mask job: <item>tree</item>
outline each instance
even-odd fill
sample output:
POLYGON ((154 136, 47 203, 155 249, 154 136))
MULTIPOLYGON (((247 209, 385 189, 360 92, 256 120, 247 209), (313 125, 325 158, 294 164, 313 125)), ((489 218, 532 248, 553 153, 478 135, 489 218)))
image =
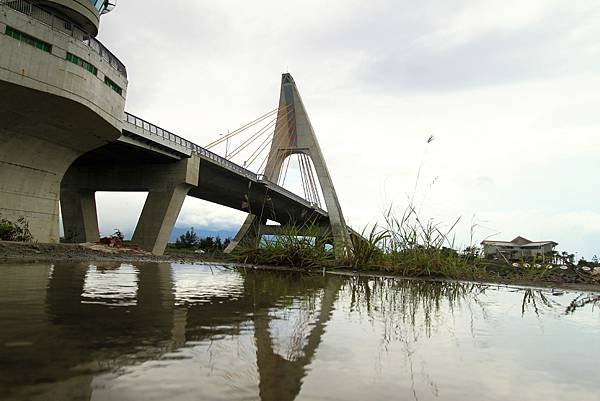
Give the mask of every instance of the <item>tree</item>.
POLYGON ((192 248, 198 245, 199 243, 199 239, 196 233, 195 232, 193 227, 192 227, 183 234, 176 240, 176 246, 180 248, 192 248))

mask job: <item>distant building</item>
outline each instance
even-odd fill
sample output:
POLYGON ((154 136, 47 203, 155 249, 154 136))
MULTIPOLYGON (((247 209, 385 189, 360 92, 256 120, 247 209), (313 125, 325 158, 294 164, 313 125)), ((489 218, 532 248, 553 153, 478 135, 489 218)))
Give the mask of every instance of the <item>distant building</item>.
POLYGON ((509 242, 503 241, 484 240, 481 244, 483 249, 483 254, 486 258, 503 259, 505 258, 512 261, 516 260, 538 258, 542 257, 542 260, 551 260, 553 257, 553 250, 559 244, 553 241, 531 241, 525 238, 519 236, 509 242))

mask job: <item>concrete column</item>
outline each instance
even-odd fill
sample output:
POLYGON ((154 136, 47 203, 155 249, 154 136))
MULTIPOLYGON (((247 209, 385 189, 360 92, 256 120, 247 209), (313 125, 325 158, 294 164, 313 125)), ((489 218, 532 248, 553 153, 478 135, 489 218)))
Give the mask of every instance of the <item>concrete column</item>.
POLYGON ((260 235, 260 231, 266 221, 266 218, 262 223, 259 217, 253 214, 249 214, 246 219, 242 226, 234 238, 225 249, 223 253, 230 253, 240 244, 244 245, 248 245, 253 244, 257 247, 259 245, 260 235))
MULTIPOLYGON (((105 84, 103 74, 107 74, 125 90, 127 83, 125 74, 116 72, 108 63, 103 62, 103 56, 68 35, 57 35, 55 29, 37 19, 6 6, 0 14, 0 216, 13 221, 22 217, 27 221, 35 241, 44 242, 59 242, 58 220, 60 187, 64 173, 78 157, 91 150, 118 139, 121 134, 125 98, 105 84), (3 34, 5 26, 11 26, 52 45, 52 54, 3 34), (97 76, 66 60, 64 56, 67 51, 75 54, 99 68, 97 76)), ((68 3, 84 3, 80 0, 59 0, 68 8, 73 8, 68 3)))
POLYGON ((163 191, 150 191, 147 198, 133 236, 132 242, 149 251, 156 255, 162 255, 166 247, 170 235, 191 185, 181 184, 163 191))
POLYGON ((63 222, 65 240, 72 243, 95 242, 99 241, 99 231, 95 196, 95 192, 90 190, 81 190, 75 191, 62 189, 60 194, 61 210, 63 222))

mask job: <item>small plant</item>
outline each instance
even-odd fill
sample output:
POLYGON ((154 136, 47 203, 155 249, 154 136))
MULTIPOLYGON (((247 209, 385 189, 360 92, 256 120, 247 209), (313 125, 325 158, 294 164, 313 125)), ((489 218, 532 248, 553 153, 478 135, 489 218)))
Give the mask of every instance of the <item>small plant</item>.
POLYGON ((29 229, 29 224, 24 217, 19 217, 15 223, 11 221, 0 217, 0 240, 8 241, 29 242, 33 241, 33 237, 29 229))
POLYGON ((118 229, 115 229, 113 234, 111 236, 112 239, 117 240, 123 242, 124 240, 124 236, 122 232, 118 229))

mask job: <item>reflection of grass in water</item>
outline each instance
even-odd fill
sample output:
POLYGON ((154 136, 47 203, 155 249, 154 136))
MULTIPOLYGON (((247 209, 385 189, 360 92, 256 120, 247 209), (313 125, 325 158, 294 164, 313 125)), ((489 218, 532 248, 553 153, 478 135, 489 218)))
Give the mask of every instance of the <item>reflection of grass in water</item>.
MULTIPOLYGON (((427 373, 424 360, 420 371, 415 371, 413 361, 421 335, 431 336, 433 330, 443 327, 443 322, 446 317, 453 316, 455 309, 465 307, 472 315, 471 303, 477 303, 477 296, 485 291, 488 286, 471 283, 419 281, 413 280, 394 280, 387 278, 376 278, 354 277, 345 282, 345 289, 350 297, 350 309, 352 313, 365 313, 371 322, 381 321, 383 333, 381 340, 382 353, 388 351, 392 343, 401 343, 406 358, 407 378, 411 387, 413 398, 418 400, 419 381, 436 397, 440 394, 434 379, 427 373)), ((480 305, 484 316, 483 306, 480 305)))
POLYGON ((296 360, 304 356, 303 349, 305 340, 308 334, 309 324, 314 317, 314 309, 310 311, 300 309, 298 319, 294 322, 291 335, 290 334, 288 350, 286 357, 288 361, 292 361, 296 360))
MULTIPOLYGON (((539 317, 546 310, 563 307, 560 303, 555 301, 548 297, 549 292, 547 290, 537 289, 519 289, 515 291, 523 292, 523 296, 521 309, 523 317, 528 310, 532 309, 535 314, 539 317)), ((600 295, 596 294, 581 294, 573 299, 565 309, 565 314, 568 315, 574 314, 577 310, 582 310, 588 307, 593 311, 598 308, 600 311, 600 295)), ((562 291, 558 294, 562 295, 562 291)))
MULTIPOLYGON (((427 369, 428 361, 421 351, 430 343, 426 339, 437 333, 450 339, 454 336, 453 319, 456 312, 461 311, 458 321, 466 323, 464 329, 469 330, 469 313, 471 335, 475 340, 477 323, 489 319, 482 300, 478 299, 491 287, 483 284, 454 282, 438 282, 381 278, 353 277, 346 282, 344 288, 348 295, 350 313, 365 314, 369 322, 382 324, 380 360, 395 344, 404 360, 405 371, 403 379, 410 388, 414 399, 422 398, 424 393, 429 393, 431 398, 440 396, 436 380, 427 369)), ((514 300, 515 306, 521 303, 521 313, 533 312, 539 317, 547 310, 564 308, 560 304, 551 298, 547 290, 527 288, 514 288, 501 291, 514 291, 523 298, 514 300)), ((579 295, 573 300, 567 309, 567 313, 572 313, 579 308, 600 306, 600 295, 596 294, 579 295)))
POLYGON ((442 307, 446 306, 451 313, 464 302, 468 303, 472 301, 488 287, 484 285, 472 283, 420 281, 414 280, 393 280, 386 278, 375 278, 353 277, 346 283, 350 296, 350 309, 355 312, 366 312, 370 318, 374 312, 379 313, 385 323, 386 335, 386 343, 392 340, 394 327, 423 327, 427 336, 431 335, 432 324, 435 317, 439 318, 442 307))
POLYGON ((558 304, 549 299, 546 295, 542 290, 524 289, 523 292, 523 297, 521 309, 523 316, 528 308, 528 307, 532 307, 536 315, 541 315, 539 314, 543 312, 541 308, 544 307, 549 309, 558 304))
POLYGON ((242 268, 239 272, 244 280, 244 287, 246 292, 250 292, 254 300, 256 306, 264 306, 269 307, 276 306, 280 307, 291 306, 294 300, 301 299, 307 302, 306 307, 310 309, 314 308, 315 303, 314 299, 326 284, 327 278, 321 275, 311 274, 302 274, 297 272, 273 271, 258 270, 242 268))
POLYGON ((599 308, 600 310, 600 295, 596 294, 586 294, 588 295, 581 294, 570 303, 566 310, 566 314, 572 314, 579 309, 583 308, 588 305, 591 305, 592 310, 599 308))

